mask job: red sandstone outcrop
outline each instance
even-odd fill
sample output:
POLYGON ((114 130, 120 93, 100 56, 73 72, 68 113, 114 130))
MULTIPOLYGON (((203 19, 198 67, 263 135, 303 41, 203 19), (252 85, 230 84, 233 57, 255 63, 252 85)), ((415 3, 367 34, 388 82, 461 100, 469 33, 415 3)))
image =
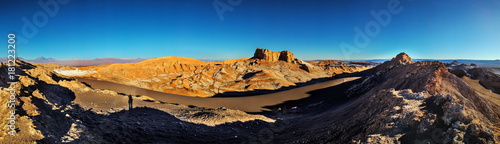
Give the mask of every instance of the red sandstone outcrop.
POLYGON ((254 57, 252 58, 261 59, 267 61, 273 62, 281 60, 281 61, 290 62, 295 62, 296 60, 293 53, 289 51, 285 50, 280 52, 275 52, 268 49, 265 49, 257 48, 254 54, 254 57))
POLYGON ((280 54, 279 60, 282 60, 287 62, 291 62, 295 61, 295 59, 294 54, 289 51, 285 50, 286 51, 281 51, 280 54))
POLYGON ((254 57, 253 58, 261 59, 267 61, 269 61, 273 62, 274 61, 278 61, 280 56, 280 53, 279 52, 275 52, 268 49, 265 49, 257 48, 254 54, 254 57))

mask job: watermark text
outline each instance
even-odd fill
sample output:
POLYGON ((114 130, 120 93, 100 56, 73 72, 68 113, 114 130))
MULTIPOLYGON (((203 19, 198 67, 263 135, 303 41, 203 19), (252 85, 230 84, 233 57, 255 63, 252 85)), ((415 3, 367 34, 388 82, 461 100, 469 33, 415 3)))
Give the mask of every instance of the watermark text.
POLYGON ((8 121, 7 127, 9 129, 7 133, 10 135, 15 136, 16 134, 16 98, 15 83, 17 83, 16 77, 15 74, 16 70, 15 66, 16 52, 16 35, 14 34, 8 34, 8 47, 7 45, 8 50, 8 54, 7 59, 8 57, 7 66, 8 66, 7 71, 8 75, 8 79, 7 83, 11 85, 9 87, 8 89, 9 93, 9 97, 7 103, 7 107, 9 108, 8 117, 6 120, 8 121))

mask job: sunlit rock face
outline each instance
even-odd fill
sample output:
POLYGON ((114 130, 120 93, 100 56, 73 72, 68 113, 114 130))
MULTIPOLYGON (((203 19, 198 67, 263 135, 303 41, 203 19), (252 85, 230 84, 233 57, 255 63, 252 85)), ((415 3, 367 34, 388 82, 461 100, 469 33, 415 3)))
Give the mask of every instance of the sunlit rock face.
POLYGON ((349 65, 334 67, 329 66, 323 63, 310 63, 299 60, 295 58, 293 53, 289 51, 274 52, 267 49, 256 48, 253 58, 228 60, 221 62, 205 62, 190 58, 184 57, 162 57, 146 60, 138 63, 118 64, 114 64, 104 67, 96 69, 96 74, 90 74, 86 76, 118 83, 130 85, 157 91, 190 96, 196 96, 207 97, 226 92, 238 92, 256 90, 273 90, 289 86, 293 86, 297 83, 306 82, 316 78, 330 77, 338 74, 355 72, 371 68, 364 66, 349 66, 349 65))
POLYGON ((273 62, 278 61, 293 62, 296 60, 293 53, 287 50, 279 52, 275 52, 268 49, 265 49, 257 48, 254 54, 254 57, 252 58, 261 59, 267 61, 273 62))

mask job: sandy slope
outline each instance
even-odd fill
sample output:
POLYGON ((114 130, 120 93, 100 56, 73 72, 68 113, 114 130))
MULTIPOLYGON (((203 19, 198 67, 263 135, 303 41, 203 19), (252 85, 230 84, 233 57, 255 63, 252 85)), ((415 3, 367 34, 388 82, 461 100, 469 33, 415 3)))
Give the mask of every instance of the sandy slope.
MULTIPOLYGON (((256 120, 260 120, 268 122, 274 122, 274 120, 261 115, 251 115, 242 111, 226 109, 211 109, 196 107, 190 107, 183 105, 177 105, 157 102, 145 96, 141 96, 139 97, 133 97, 133 109, 142 108, 153 108, 170 114, 183 121, 210 126, 214 126, 226 123, 231 123, 239 121, 243 122, 256 120)), ((124 95, 118 95, 114 92, 106 90, 98 90, 94 91, 75 91, 75 98, 74 103, 87 110, 90 110, 99 114, 108 115, 119 112, 130 111, 128 108, 128 97, 124 95)))
MULTIPOLYGON (((492 91, 480 85, 479 80, 474 80, 464 76, 464 77, 460 78, 476 91, 476 93, 483 97, 483 98, 487 99, 500 106, 500 95, 492 92, 492 91)), ((500 123, 496 123, 492 128, 496 135, 496 141, 500 141, 500 123)))
POLYGON ((475 80, 471 79, 468 77, 462 77, 461 79, 474 89, 478 94, 484 98, 485 98, 491 101, 500 106, 500 95, 492 92, 491 90, 487 89, 480 85, 479 80, 475 80))
POLYGON ((360 77, 349 77, 347 78, 343 78, 332 80, 325 82, 306 86, 284 91, 268 94, 245 97, 217 98, 210 98, 192 97, 173 94, 159 92, 136 87, 116 83, 85 78, 77 78, 79 81, 89 83, 93 88, 100 89, 109 89, 121 93, 136 95, 144 95, 163 102, 184 104, 185 105, 191 105, 212 108, 224 107, 241 110, 248 112, 259 112, 268 109, 262 108, 266 106, 276 105, 291 100, 295 100, 305 98, 309 96, 308 92, 341 84, 350 81, 358 79, 360 77))

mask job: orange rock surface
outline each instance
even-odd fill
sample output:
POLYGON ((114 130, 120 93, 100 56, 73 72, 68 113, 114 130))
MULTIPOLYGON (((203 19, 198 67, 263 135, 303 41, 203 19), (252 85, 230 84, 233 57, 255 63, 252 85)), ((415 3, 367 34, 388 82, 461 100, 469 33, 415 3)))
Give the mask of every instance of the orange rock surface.
POLYGON ((353 66, 337 67, 317 66, 295 59, 293 53, 287 51, 275 52, 265 49, 258 48, 254 54, 254 58, 250 59, 246 58, 240 59, 227 60, 223 62, 205 62, 190 58, 184 57, 163 57, 146 60, 138 63, 116 64, 112 64, 108 66, 97 68, 97 74, 88 75, 88 76, 100 79, 154 90, 164 92, 192 96, 198 96, 205 97, 214 95, 219 93, 260 89, 267 89, 271 90, 293 85, 300 82, 305 82, 315 78, 329 77, 338 74, 347 72, 348 73, 367 69, 370 67, 357 67, 353 66))

